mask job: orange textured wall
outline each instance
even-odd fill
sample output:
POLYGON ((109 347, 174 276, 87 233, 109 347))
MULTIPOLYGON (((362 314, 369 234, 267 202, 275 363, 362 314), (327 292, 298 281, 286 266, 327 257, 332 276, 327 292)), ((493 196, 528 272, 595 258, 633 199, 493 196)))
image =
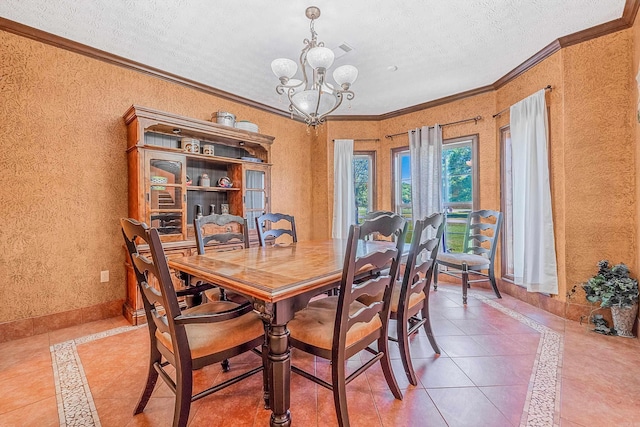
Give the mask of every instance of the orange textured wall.
MULTIPOLYGON (((637 77, 640 72, 640 21, 637 17, 631 30, 633 40, 632 73, 632 89, 630 94, 632 106, 632 120, 634 130, 635 142, 635 183, 636 213, 635 220, 636 226, 635 243, 636 256, 635 260, 637 269, 640 268, 640 252, 638 249, 638 242, 640 242, 640 227, 637 225, 640 224, 640 203, 637 202, 640 200, 640 162, 637 160, 640 159, 640 94, 638 88, 639 82, 637 77)), ((637 330, 637 334, 640 339, 640 326, 637 330)), ((638 314, 638 325, 640 325, 640 311, 638 314)))
POLYGON ((81 308, 125 298, 124 254, 117 220, 127 215, 127 188, 126 131, 122 115, 133 103, 194 118, 209 119, 212 112, 221 110, 235 112, 238 118, 258 123, 261 133, 275 136, 272 153, 272 210, 292 213, 296 218, 300 239, 311 239, 313 214, 308 184, 311 180, 311 155, 306 126, 295 121, 225 100, 179 85, 4 32, 0 32, 0 132, 3 136, 0 158, 0 202, 3 226, 0 232, 0 301, 0 322, 39 316, 81 308), (100 270, 110 270, 110 282, 104 285, 99 282, 100 270))
POLYGON ((597 271, 597 262, 602 259, 626 263, 636 273, 636 228, 635 159, 636 143, 634 130, 632 126, 632 85, 633 65, 632 33, 626 30, 569 47, 563 51, 564 109, 564 142, 566 275, 569 287, 582 282, 597 271))

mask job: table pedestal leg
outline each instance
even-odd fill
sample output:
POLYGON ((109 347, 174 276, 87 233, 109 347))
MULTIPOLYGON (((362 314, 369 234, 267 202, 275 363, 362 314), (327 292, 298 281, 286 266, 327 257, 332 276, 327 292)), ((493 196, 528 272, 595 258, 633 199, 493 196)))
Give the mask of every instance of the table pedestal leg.
POLYGON ((269 393, 270 405, 272 412, 270 423, 271 427, 289 427, 291 424, 291 418, 289 409, 290 405, 290 366, 289 333, 286 325, 271 325, 268 334, 268 340, 269 350, 268 357, 270 364, 269 393))

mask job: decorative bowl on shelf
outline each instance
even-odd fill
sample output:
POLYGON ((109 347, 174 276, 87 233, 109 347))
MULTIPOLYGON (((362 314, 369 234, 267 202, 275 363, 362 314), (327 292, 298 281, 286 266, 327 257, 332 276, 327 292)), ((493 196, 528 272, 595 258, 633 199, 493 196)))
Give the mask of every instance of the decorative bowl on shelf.
POLYGON ((258 133, 258 125, 249 121, 243 120, 241 121, 236 122, 235 127, 239 129, 245 130, 258 133))
POLYGON ((153 185, 154 184, 165 184, 169 181, 167 177, 159 176, 151 176, 150 180, 152 185, 151 185, 151 190, 165 190, 166 188, 165 186, 161 185, 153 185))
POLYGON ((230 178, 226 176, 221 178, 218 181, 218 186, 224 188, 231 188, 233 184, 230 178))

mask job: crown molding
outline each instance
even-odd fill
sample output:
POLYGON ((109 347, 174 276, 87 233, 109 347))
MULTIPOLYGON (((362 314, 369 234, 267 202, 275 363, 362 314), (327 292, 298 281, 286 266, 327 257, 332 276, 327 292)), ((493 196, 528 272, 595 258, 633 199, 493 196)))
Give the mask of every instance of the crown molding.
POLYGON ((493 91, 494 89, 492 85, 489 85, 466 91, 420 104, 402 109, 379 115, 379 120, 384 120, 412 113, 456 101, 493 91))
MULTIPOLYGON (((499 89, 553 54, 563 48, 612 33, 630 28, 634 23, 640 8, 640 0, 626 0, 622 17, 557 39, 536 53, 492 84, 398 110, 378 115, 341 115, 329 116, 326 120, 335 121, 378 121, 397 117, 499 89)), ((239 103, 270 113, 285 117, 290 117, 290 112, 282 110, 238 96, 204 84, 152 67, 37 29, 0 17, 0 29, 21 36, 109 63, 155 77, 231 101, 239 103)))
POLYGON ((549 44, 502 77, 492 84, 495 91, 510 82, 519 76, 561 49, 561 46, 559 40, 555 40, 549 44))

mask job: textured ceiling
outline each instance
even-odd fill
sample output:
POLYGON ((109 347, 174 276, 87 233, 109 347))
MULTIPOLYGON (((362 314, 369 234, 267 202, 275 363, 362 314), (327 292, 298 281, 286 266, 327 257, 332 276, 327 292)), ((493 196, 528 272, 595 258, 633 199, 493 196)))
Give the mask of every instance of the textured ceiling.
POLYGON ((357 96, 349 104, 345 102, 335 114, 346 115, 379 115, 491 84, 557 38, 622 17, 625 0, 354 0, 346 1, 314 0, 306 2, 281 0, 208 1, 204 0, 55 0, 1 0, 0 16, 257 102, 283 110, 289 105, 274 92, 277 81, 270 68, 271 59, 284 56, 297 60, 305 38, 309 37, 309 21, 304 14, 306 7, 313 4, 321 8, 322 16, 314 23, 320 41, 332 49, 345 42, 354 49, 336 60, 335 65, 352 64, 359 68, 359 76, 352 88, 357 96))

